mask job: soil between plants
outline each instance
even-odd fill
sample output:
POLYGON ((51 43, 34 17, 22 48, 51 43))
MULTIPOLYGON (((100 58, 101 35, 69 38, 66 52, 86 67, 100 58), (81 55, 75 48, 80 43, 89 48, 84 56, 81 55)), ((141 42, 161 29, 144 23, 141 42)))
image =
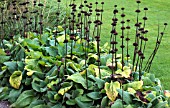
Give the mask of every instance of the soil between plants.
POLYGON ((10 105, 8 101, 0 101, 0 108, 10 108, 10 105))

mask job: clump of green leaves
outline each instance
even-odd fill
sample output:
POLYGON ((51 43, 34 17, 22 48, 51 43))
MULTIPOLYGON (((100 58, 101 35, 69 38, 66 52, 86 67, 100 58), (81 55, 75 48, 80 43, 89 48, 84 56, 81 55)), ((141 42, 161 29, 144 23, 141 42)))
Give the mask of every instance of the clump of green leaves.
MULTIPOLYGON (((0 57, 2 62, 0 64, 1 67, 0 72, 0 95, 0 100, 7 100, 11 102, 11 107, 23 108, 26 107, 32 108, 33 107, 69 107, 73 108, 78 107, 82 108, 91 107, 103 107, 101 108, 109 107, 116 108, 125 107, 129 108, 138 107, 155 107, 159 108, 160 106, 169 107, 168 99, 169 95, 167 94, 170 92, 163 90, 159 79, 155 78, 153 74, 147 73, 143 73, 141 81, 138 81, 139 72, 132 72, 128 70, 132 67, 129 64, 123 67, 123 72, 122 69, 122 64, 118 61, 118 69, 112 76, 112 71, 110 67, 112 59, 112 55, 107 52, 102 51, 101 56, 101 78, 99 78, 99 72, 97 60, 95 40, 91 45, 90 49, 86 49, 90 52, 87 61, 87 66, 85 66, 84 59, 84 47, 79 40, 79 38, 73 50, 74 55, 72 59, 68 56, 71 54, 70 47, 70 41, 68 38, 68 51, 66 56, 65 54, 65 50, 61 50, 66 47, 62 40, 63 34, 57 36, 57 44, 55 47, 55 40, 53 34, 49 32, 45 32, 42 39, 37 38, 37 34, 33 33, 29 33, 29 38, 26 39, 15 36, 16 40, 12 43, 9 41, 5 41, 5 47, 9 49, 10 54, 5 51, 5 49, 1 49, 1 55, 0 57), (86 73, 88 76, 88 86, 86 83, 86 73), (62 60, 67 56, 67 61, 65 62, 62 60), (64 68, 65 64, 66 62, 66 68, 64 68), (123 96, 123 103, 121 97, 123 96), (64 75, 64 70, 66 72, 64 75), (111 78, 114 77, 114 80, 111 78)), ((117 55, 118 60, 122 60, 121 56, 117 55)), ((99 48, 102 50, 102 47, 99 48)))

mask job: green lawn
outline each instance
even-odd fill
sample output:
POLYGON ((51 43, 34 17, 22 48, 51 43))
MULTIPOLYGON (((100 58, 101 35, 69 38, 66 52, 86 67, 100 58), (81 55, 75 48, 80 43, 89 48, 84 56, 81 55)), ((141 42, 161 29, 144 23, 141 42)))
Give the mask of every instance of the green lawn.
MULTIPOLYGON (((148 19, 146 27, 149 31, 149 32, 147 36, 149 39, 149 41, 147 45, 147 49, 145 54, 146 58, 145 62, 152 52, 155 45, 155 43, 157 35, 158 21, 160 25, 163 25, 165 21, 166 22, 169 24, 170 24, 170 19, 169 21, 170 15, 170 1, 168 0, 142 0, 141 7, 142 11, 144 7, 148 7, 149 9, 148 13, 147 13, 149 21, 148 19)), ((134 12, 136 9, 137 5, 135 1, 137 0, 98 0, 99 2, 104 1, 105 1, 104 9, 103 22, 102 33, 101 37, 102 43, 109 42, 110 33, 111 27, 111 20, 114 7, 114 5, 118 5, 118 9, 120 10, 121 7, 125 7, 126 18, 129 19, 131 19, 131 26, 132 28, 130 33, 131 41, 131 45, 133 42, 134 36, 134 32, 135 28, 134 25, 136 17, 136 13, 134 12)), ((169 89, 170 91, 170 68, 169 70, 170 64, 170 50, 169 52, 170 44, 170 36, 169 38, 170 33, 168 32, 170 29, 169 25, 166 30, 166 33, 163 39, 159 50, 153 62, 152 68, 151 68, 150 72, 155 74, 157 76, 156 77, 160 78, 160 79, 163 84, 165 89, 169 89)), ((86 0, 93 3, 97 0, 86 0)), ((79 4, 80 2, 80 0, 75 1, 79 4)), ((140 14, 142 20, 143 14, 143 13, 140 14)), ((131 53, 133 52, 133 48, 130 49, 131 53)), ((120 16, 120 12, 122 11, 119 11, 119 16, 120 16)), ((163 28, 163 26, 160 27, 162 27, 161 31, 163 28)))

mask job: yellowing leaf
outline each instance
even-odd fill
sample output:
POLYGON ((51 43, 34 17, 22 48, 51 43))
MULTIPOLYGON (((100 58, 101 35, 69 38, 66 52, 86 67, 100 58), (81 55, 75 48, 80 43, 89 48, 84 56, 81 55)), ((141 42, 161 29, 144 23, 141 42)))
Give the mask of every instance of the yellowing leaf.
POLYGON ((33 76, 31 75, 36 71, 31 71, 27 72, 28 77, 29 76, 33 76))
POLYGON ((0 55, 6 55, 6 54, 3 49, 0 49, 0 55))
POLYGON ((135 81, 131 83, 128 83, 128 87, 130 87, 134 89, 134 90, 138 90, 142 89, 143 83, 143 81, 135 81))
POLYGON ((109 99, 110 99, 113 103, 118 95, 118 93, 117 89, 120 89, 120 83, 118 81, 114 82, 111 81, 111 83, 106 82, 105 84, 105 88, 104 88, 106 91, 106 93, 109 99))
POLYGON ((122 69, 122 64, 119 62, 117 62, 117 65, 119 69, 122 69))
POLYGON ((124 76, 126 78, 130 77, 131 71, 131 69, 129 67, 125 66, 123 68, 123 73, 121 69, 118 70, 114 73, 119 74, 121 74, 123 78, 124 76))
POLYGON ((15 71, 10 77, 9 81, 11 86, 15 88, 15 89, 19 89, 21 83, 22 77, 22 72, 20 71, 15 71))
POLYGON ((137 92, 132 88, 128 88, 127 91, 132 94, 135 94, 137 92))
POLYGON ((59 43, 63 43, 65 39, 65 35, 63 35, 58 37, 57 36, 57 40, 59 43))
POLYGON ((58 31, 60 32, 64 30, 62 26, 58 26, 58 31))
POLYGON ((58 92, 58 94, 64 95, 67 91, 71 89, 72 85, 72 83, 66 82, 62 85, 62 87, 58 92))

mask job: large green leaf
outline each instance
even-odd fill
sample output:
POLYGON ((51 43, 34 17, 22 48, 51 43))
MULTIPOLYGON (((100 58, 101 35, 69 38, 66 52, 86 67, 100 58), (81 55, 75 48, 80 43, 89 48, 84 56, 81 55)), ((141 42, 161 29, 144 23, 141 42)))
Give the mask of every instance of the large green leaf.
POLYGON ((58 91, 58 94, 64 95, 68 90, 70 90, 73 85, 73 84, 68 82, 64 82, 62 85, 61 89, 58 91))
POLYGON ((48 39, 49 35, 48 33, 44 33, 41 39, 41 43, 43 44, 47 44, 46 43, 48 39))
POLYGON ((77 104, 80 108, 87 108, 93 105, 91 104, 93 103, 91 99, 90 99, 85 96, 81 96, 76 98, 75 99, 75 100, 77 104))
POLYGON ((122 101, 123 100, 118 99, 114 102, 115 103, 111 105, 111 108, 123 108, 122 101))
POLYGON ((66 104, 69 105, 75 105, 76 103, 76 101, 74 99, 70 99, 66 101, 66 104))
POLYGON ((123 89, 117 89, 117 91, 118 91, 120 96, 123 97, 123 101, 127 103, 125 104, 131 104, 132 102, 132 97, 130 93, 126 91, 121 90, 123 89), (123 93, 121 92, 123 91, 123 93))
POLYGON ((103 97, 102 96, 99 92, 90 92, 92 93, 88 93, 87 96, 94 100, 97 100, 103 97))
POLYGON ((9 60, 10 58, 10 56, 8 56, 0 55, 0 63, 3 63, 9 60))
POLYGON ((55 91, 47 91, 47 94, 46 94, 48 98, 47 98, 50 102, 55 104, 56 103, 58 102, 54 99, 55 94, 57 94, 57 92, 55 91))
POLYGON ((26 44, 30 49, 37 50, 41 47, 40 46, 37 38, 32 39, 32 40, 27 38, 27 39, 24 40, 26 44))
POLYGON ((143 79, 142 77, 143 83, 143 85, 146 86, 151 86, 155 83, 151 81, 148 77, 144 77, 143 79))
POLYGON ((21 84, 22 76, 22 72, 20 71, 15 71, 10 77, 9 81, 11 86, 16 89, 20 89, 19 88, 21 84))
POLYGON ((11 74, 15 71, 18 70, 17 67, 17 63, 13 61, 9 62, 11 61, 7 62, 4 62, 4 66, 5 64, 8 68, 8 70, 9 70, 11 74))
POLYGON ((23 89, 23 86, 22 88, 21 86, 19 90, 13 89, 11 90, 8 96, 8 101, 11 101, 9 102, 14 103, 17 99, 21 93, 23 89))
POLYGON ((42 52, 36 51, 30 51, 28 55, 29 55, 31 59, 38 59, 43 56, 42 52))
POLYGON ((169 108, 167 106, 167 102, 160 101, 160 102, 155 105, 154 108, 169 108))
POLYGON ((75 98, 82 95, 84 92, 84 90, 82 89, 77 89, 72 92, 72 97, 75 98))
POLYGON ((70 80, 75 81, 73 82, 79 83, 86 89, 87 89, 86 80, 82 77, 80 73, 76 73, 74 74, 70 76, 69 75, 67 79, 70 80))
POLYGON ((62 43, 59 44, 57 50, 58 48, 58 53, 60 56, 64 56, 65 54, 65 45, 62 43))
POLYGON ((51 56, 55 56, 54 57, 57 55, 57 48, 53 46, 49 47, 45 47, 46 52, 51 56))
POLYGON ((15 55, 15 59, 19 61, 20 61, 24 58, 25 54, 25 49, 24 48, 20 48, 19 52, 18 50, 17 53, 15 55))
POLYGON ((96 82, 94 83, 97 84, 99 89, 103 88, 104 86, 105 81, 97 77, 92 76, 94 75, 89 75, 88 77, 96 82))
POLYGON ((120 89, 120 83, 118 81, 114 82, 111 81, 111 83, 106 82, 105 84, 105 88, 104 88, 106 91, 106 93, 109 99, 110 99, 113 103, 118 95, 118 93, 117 89, 120 89))
POLYGON ((101 102, 101 108, 106 108, 104 107, 108 106, 108 102, 109 100, 107 96, 103 97, 103 98, 101 102))
POLYGON ((44 83, 46 82, 37 78, 34 78, 32 82, 32 87, 35 91, 40 92, 45 92, 47 89, 46 85, 48 84, 44 83))
POLYGON ((11 107, 20 108, 24 108, 28 106, 29 104, 30 106, 30 103, 38 99, 38 98, 35 93, 35 91, 31 90, 27 90, 23 92, 18 98, 15 103, 12 104, 11 107))
POLYGON ((9 88, 7 87, 0 87, 0 100, 2 100, 7 99, 8 95, 8 92, 9 88))

